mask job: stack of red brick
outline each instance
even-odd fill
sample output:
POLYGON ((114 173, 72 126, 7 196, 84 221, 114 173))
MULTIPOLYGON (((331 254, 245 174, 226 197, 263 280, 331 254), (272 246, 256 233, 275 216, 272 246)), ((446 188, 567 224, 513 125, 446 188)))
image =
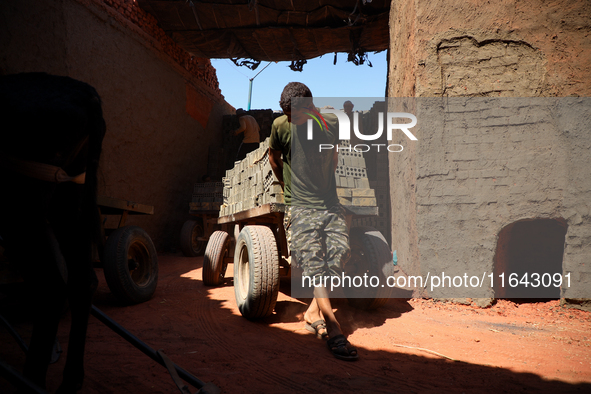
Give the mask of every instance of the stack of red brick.
POLYGON ((138 26, 148 34, 160 42, 163 51, 189 72, 194 75, 208 86, 215 92, 220 95, 219 83, 217 77, 216 72, 209 59, 195 57, 180 47, 159 27, 155 18, 151 15, 141 9, 135 0, 94 0, 113 9, 122 15, 130 22, 138 26))

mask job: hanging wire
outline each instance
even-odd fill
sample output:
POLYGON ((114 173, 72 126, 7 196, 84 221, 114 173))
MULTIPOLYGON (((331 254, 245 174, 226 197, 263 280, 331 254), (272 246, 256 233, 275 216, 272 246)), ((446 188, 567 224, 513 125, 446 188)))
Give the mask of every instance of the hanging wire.
POLYGON ((230 65, 232 69, 244 76, 245 78, 249 79, 250 77, 242 72, 235 64, 229 61, 229 59, 225 58, 227 59, 224 59, 227 64, 230 65))

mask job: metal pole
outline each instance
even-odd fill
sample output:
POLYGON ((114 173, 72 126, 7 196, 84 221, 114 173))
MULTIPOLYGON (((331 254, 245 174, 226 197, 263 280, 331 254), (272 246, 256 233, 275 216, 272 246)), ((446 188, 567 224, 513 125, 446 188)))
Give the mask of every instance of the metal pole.
POLYGON ((251 101, 252 89, 253 81, 254 77, 249 79, 249 89, 248 98, 247 111, 250 111, 251 107, 251 101))
POLYGON ((249 79, 249 89, 248 100, 247 111, 249 111, 251 107, 251 100, 252 90, 253 80, 263 71, 272 63, 270 62, 253 77, 249 79))
POLYGON ((0 316, 0 321, 6 328, 15 340, 21 349, 26 353, 27 353, 28 349, 28 347, 24 341, 8 321, 1 315, 0 316))
MULTIPOLYGON (((166 367, 166 365, 157 353, 157 352, 131 333, 114 321, 93 305, 91 306, 91 314, 134 346, 155 361, 160 364, 166 367)), ((177 365, 173 363, 176 370, 180 377, 195 387, 200 389, 206 384, 177 365)))
POLYGON ((20 374, 16 369, 0 360, 0 377, 2 377, 17 387, 19 391, 18 392, 34 393, 41 394, 49 394, 49 392, 39 387, 20 374))

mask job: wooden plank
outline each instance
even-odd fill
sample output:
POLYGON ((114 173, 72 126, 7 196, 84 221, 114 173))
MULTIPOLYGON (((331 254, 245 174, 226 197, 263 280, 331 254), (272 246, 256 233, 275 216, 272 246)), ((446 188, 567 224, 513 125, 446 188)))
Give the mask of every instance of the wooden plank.
POLYGON ((256 218, 264 219, 265 216, 270 216, 274 219, 279 214, 285 212, 285 204, 275 203, 270 203, 257 207, 253 208, 233 214, 225 216, 218 218, 217 224, 235 223, 246 220, 251 219, 258 219, 256 218))
POLYGON ((198 216, 205 215, 212 215, 217 217, 219 214, 219 210, 208 210, 194 209, 190 209, 189 212, 190 215, 198 216))
POLYGON ((215 212, 219 211, 220 207, 223 204, 220 202, 190 202, 189 205, 189 210, 192 211, 215 211, 215 212))
POLYGON ((127 200, 122 200, 104 196, 97 196, 97 203, 101 209, 101 214, 121 214, 127 210, 130 214, 147 214, 151 215, 154 214, 154 207, 149 205, 142 204, 127 200))

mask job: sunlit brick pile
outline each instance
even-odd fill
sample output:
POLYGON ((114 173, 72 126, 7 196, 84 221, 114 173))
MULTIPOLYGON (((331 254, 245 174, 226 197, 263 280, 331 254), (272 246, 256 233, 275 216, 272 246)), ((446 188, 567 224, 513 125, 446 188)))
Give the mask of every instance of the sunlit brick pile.
POLYGON ((226 175, 222 180, 224 186, 223 191, 223 204, 220 208, 220 216, 226 216, 270 203, 283 203, 284 199, 282 187, 273 173, 269 160, 268 154, 269 146, 269 137, 259 144, 261 145, 257 149, 247 154, 245 159, 236 163, 234 168, 226 171, 226 175))
MULTIPOLYGON (((230 215, 270 203, 284 203, 284 197, 282 188, 272 170, 268 157, 269 137, 254 151, 249 153, 245 159, 235 164, 234 168, 226 171, 226 175, 223 179, 223 203, 220 208, 220 217, 230 215)), ((346 149, 351 146, 348 141, 342 141, 338 159, 338 165, 335 177, 337 184, 337 191, 341 204, 345 206, 376 206, 376 196, 374 190, 370 188, 363 153, 351 152, 346 149)))

